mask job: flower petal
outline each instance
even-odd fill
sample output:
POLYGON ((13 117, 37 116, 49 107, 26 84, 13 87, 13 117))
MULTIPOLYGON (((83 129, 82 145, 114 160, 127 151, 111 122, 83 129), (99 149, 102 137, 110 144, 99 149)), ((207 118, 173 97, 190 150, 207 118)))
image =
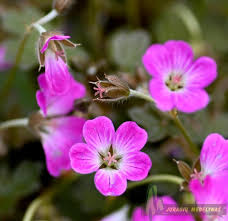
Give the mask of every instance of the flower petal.
POLYGON ((149 74, 155 77, 161 77, 169 73, 172 67, 172 64, 170 60, 170 55, 168 50, 162 45, 158 44, 154 44, 148 48, 142 59, 142 61, 145 67, 149 74))
POLYGON ((150 157, 146 154, 142 152, 132 152, 134 153, 125 154, 127 155, 123 158, 123 162, 120 164, 121 166, 120 170, 122 171, 128 180, 135 181, 139 181, 145 179, 148 175, 150 168, 151 170, 152 163, 150 157))
POLYGON ((173 93, 168 89, 162 80, 158 79, 152 79, 150 82, 149 87, 149 91, 151 95, 151 96, 155 101, 156 105, 160 110, 165 111, 169 111, 173 109, 174 107, 173 97, 173 93))
POLYGON ((83 130, 83 134, 86 142, 93 147, 99 151, 106 153, 110 146, 111 146, 112 142, 115 132, 115 130, 111 120, 108 118, 104 116, 100 116, 102 117, 98 117, 92 120, 88 120, 85 124, 83 130))
POLYGON ((216 62, 212 59, 208 57, 202 57, 198 59, 197 59, 187 73, 186 72, 187 87, 194 88, 202 88, 206 87, 216 79, 217 75, 217 67, 216 62))
POLYGON ((150 221, 149 217, 141 207, 137 207, 133 212, 132 219, 132 221, 150 221))
POLYGON ((188 113, 194 112, 204 108, 208 105, 209 101, 209 97, 206 91, 202 89, 185 89, 182 91, 177 92, 174 94, 174 98, 175 106, 177 109, 177 110, 188 113))
POLYGON ((189 188, 191 192, 192 192, 197 203, 198 204, 220 204, 227 203, 227 192, 228 192, 226 187, 227 185, 227 179, 224 177, 220 177, 219 179, 215 179, 208 175, 204 180, 203 184, 197 179, 192 179, 189 185, 189 188))
POLYGON ((228 178, 228 141, 224 139, 221 135, 217 134, 210 134, 205 140, 201 151, 200 158, 201 167, 204 175, 208 175, 208 174, 214 177, 226 175, 228 178))
POLYGON ((100 164, 99 155, 97 151, 92 148, 88 145, 83 143, 78 143, 71 147, 70 154, 71 165, 72 169, 78 173, 82 174, 86 174, 94 172, 98 170, 100 166, 100 164))
POLYGON ((84 86, 72 78, 71 88, 68 91, 68 92, 62 95, 55 94, 55 95, 51 94, 47 86, 46 79, 44 74, 41 74, 38 78, 39 85, 41 89, 36 94, 37 102, 39 106, 43 112, 46 117, 46 115, 51 116, 56 115, 65 114, 69 112, 73 109, 74 101, 85 96, 86 90, 84 86))
POLYGON ((45 43, 40 52, 43 53, 47 50, 49 42, 52 40, 58 40, 58 41, 67 39, 72 38, 70 36, 56 35, 53 36, 49 38, 48 39, 45 43))
POLYGON ((47 83, 48 86, 51 93, 54 94, 63 94, 67 92, 71 86, 72 80, 71 82, 72 77, 70 73, 66 64, 61 57, 59 57, 57 58, 55 54, 50 50, 47 50, 45 56, 45 75, 47 83))
MULTIPOLYGON (((228 205, 227 196, 228 198, 227 189, 227 179, 225 176, 224 178, 220 177, 220 178, 216 180, 209 175, 204 179, 203 185, 199 180, 195 179, 191 180, 190 185, 189 183, 189 188, 193 195, 197 204, 200 205, 216 205, 218 206, 228 205)), ((202 212, 200 215, 201 215, 202 220, 208 221, 211 220, 209 215, 206 214, 202 212)), ((218 217, 220 218, 215 220, 222 221, 223 221, 227 220, 228 216, 227 214, 223 216, 218 217)), ((227 210, 227 206, 226 207, 227 210)))
POLYGON ((44 127, 47 131, 41 133, 42 142, 44 149, 46 157, 46 162, 49 173, 53 176, 59 176, 62 170, 68 170, 72 167, 70 167, 69 151, 73 144, 80 142, 82 142, 82 129, 85 122, 84 118, 70 117, 59 118, 53 119, 49 121, 49 126, 44 127))
POLYGON ((120 126, 117 130, 113 141, 113 149, 117 151, 117 154, 127 153, 141 150, 143 148, 147 141, 148 136, 146 131, 140 127, 134 122, 130 121, 126 122, 125 122, 122 124, 120 126))
POLYGON ((150 74, 156 78, 162 78, 171 72, 174 71, 182 73, 186 72, 191 65, 193 60, 193 53, 192 49, 189 44, 183 41, 179 41, 171 40, 172 41, 167 41, 164 45, 156 44, 152 45, 146 52, 144 55, 142 60, 145 67, 150 74))
POLYGON ((192 64, 194 55, 191 46, 187 43, 183 41, 177 40, 169 40, 171 41, 167 41, 164 46, 170 54, 170 58, 172 65, 172 70, 175 71, 182 73, 186 72, 188 69, 192 64))
POLYGON ((120 171, 111 169, 101 169, 96 172, 95 179, 94 177, 96 187, 103 195, 108 196, 118 196, 124 193, 127 187, 127 180, 126 178, 120 171))

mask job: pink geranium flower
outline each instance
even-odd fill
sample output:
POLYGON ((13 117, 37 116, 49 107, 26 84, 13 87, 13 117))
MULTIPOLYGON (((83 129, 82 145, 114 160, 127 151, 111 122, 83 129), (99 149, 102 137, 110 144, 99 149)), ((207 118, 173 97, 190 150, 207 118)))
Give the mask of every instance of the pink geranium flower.
MULTIPOLYGON (((224 204, 228 205, 228 191, 226 185, 228 178, 228 141, 224 139, 221 135, 217 134, 210 134, 204 142, 203 147, 201 151, 200 157, 201 171, 195 171, 190 182, 189 187, 194 196, 197 203, 200 204, 224 204)), ((204 216, 204 220, 217 220, 210 217, 204 216)), ((221 218, 221 220, 228 220, 228 216, 221 218)))
POLYGON ((62 45, 65 44, 64 45, 72 47, 76 47, 77 45, 69 41, 70 36, 67 36, 61 35, 57 33, 52 33, 46 32, 41 35, 39 43, 39 51, 38 55, 40 63, 40 66, 45 66, 45 75, 48 87, 49 87, 50 93, 55 94, 63 94, 67 92, 71 86, 71 78, 72 78, 69 72, 68 67, 66 63, 66 58, 64 50, 62 45))
POLYGON ((205 140, 201 151, 200 158, 201 171, 197 171, 196 168, 193 175, 192 173, 192 180, 197 180, 203 185, 206 178, 210 176, 213 181, 218 181, 223 179, 224 178, 228 178, 228 141, 224 139, 221 135, 214 133, 216 134, 210 134, 205 140))
POLYGON ((85 122, 85 119, 73 116, 63 116, 73 110, 74 100, 85 96, 85 89, 83 85, 77 82, 72 78, 71 79, 72 82, 71 87, 66 94, 60 95, 52 95, 49 90, 46 79, 44 74, 41 74, 38 78, 39 85, 41 89, 36 93, 37 101, 40 107, 42 115, 47 118, 41 119, 41 124, 39 127, 39 135, 40 135, 45 153, 47 166, 49 173, 54 176, 59 176, 62 171, 71 170, 69 155, 69 151, 72 145, 79 142, 83 141, 82 132, 83 126, 85 122))
POLYGON ((86 143, 80 143, 76 144, 71 148, 70 153, 71 166, 77 173, 86 174, 96 172, 95 177, 95 184, 97 189, 104 195, 118 196, 124 193, 127 187, 127 180, 136 181, 142 180, 147 177, 147 176, 152 164, 148 155, 140 151, 147 142, 147 134, 145 130, 141 128, 134 122, 126 122, 121 125, 116 132, 112 123, 111 120, 106 117, 102 116, 86 122, 83 128, 83 135, 86 143))
POLYGON ((163 45, 159 44, 155 44, 148 48, 142 59, 144 65, 146 69, 153 77, 149 85, 149 90, 152 97, 155 100, 157 107, 163 111, 169 111, 175 108, 180 111, 190 113, 206 107, 209 101, 209 97, 207 93, 204 89, 206 87, 214 81, 217 75, 216 64, 214 60, 208 57, 201 57, 194 61, 193 58, 194 57, 192 49, 189 45, 183 41, 176 41, 172 40, 167 42, 163 45))
MULTIPOLYGON (((189 214, 190 215, 157 215, 155 214, 150 217, 149 216, 147 212, 142 208, 141 207, 137 207, 133 212, 132 219, 132 221, 184 221, 194 221, 194 220, 193 216, 189 214)), ((176 203, 171 197, 167 196, 162 196, 164 197, 158 197, 155 199, 160 200, 163 202, 164 206, 165 204, 174 206, 178 205, 176 203)), ((149 204, 151 203, 149 200, 149 204)))

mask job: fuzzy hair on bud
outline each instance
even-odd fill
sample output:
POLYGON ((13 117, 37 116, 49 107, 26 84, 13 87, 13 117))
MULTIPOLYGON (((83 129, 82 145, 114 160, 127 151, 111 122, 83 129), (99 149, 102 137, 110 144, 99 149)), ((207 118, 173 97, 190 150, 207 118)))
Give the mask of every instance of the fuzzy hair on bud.
POLYGON ((89 82, 95 85, 96 87, 92 88, 96 91, 95 96, 97 96, 99 97, 95 99, 97 100, 104 101, 118 101, 126 98, 129 97, 130 93, 130 90, 126 82, 125 82, 115 75, 105 75, 105 79, 107 80, 99 80, 99 78, 97 82, 89 82))
POLYGON ((53 4, 53 8, 57 10, 57 12, 61 14, 62 13, 66 10, 70 8, 70 7, 73 3, 73 0, 54 0, 53 4))

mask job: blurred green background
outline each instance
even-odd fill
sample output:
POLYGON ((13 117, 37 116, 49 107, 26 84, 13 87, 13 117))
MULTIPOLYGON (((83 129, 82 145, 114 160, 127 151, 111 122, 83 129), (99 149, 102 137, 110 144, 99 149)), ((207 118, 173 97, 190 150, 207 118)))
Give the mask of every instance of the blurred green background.
MULTIPOLYGON (((67 50, 68 60, 72 72, 77 80, 85 84, 87 88, 87 96, 93 98, 92 86, 87 82, 96 80, 96 76, 103 78, 104 73, 111 74, 119 74, 133 88, 146 88, 149 77, 142 66, 141 57, 149 45, 153 43, 162 43, 170 39, 181 39, 190 43, 194 49, 196 57, 203 55, 210 56, 217 60, 219 77, 208 89, 211 96, 211 103, 205 110, 189 115, 180 116, 196 143, 200 146, 207 135, 212 132, 217 132, 228 138, 228 72, 228 0, 222 0, 127 0, 77 0, 69 10, 44 27, 50 30, 60 30, 71 36, 73 41, 83 45, 73 50, 67 50)), ((50 177, 46 170, 42 147, 38 139, 27 129, 17 128, 0 132, 0 220, 7 221, 21 220, 24 213, 31 201, 47 190, 58 184, 58 180, 50 177)), ((101 115, 109 116, 113 121, 116 127, 126 120, 133 120, 146 129, 149 135, 149 140, 144 151, 151 156, 153 163, 151 174, 169 173, 179 175, 172 158, 185 159, 186 155, 181 148, 187 145, 172 123, 163 118, 152 106, 141 100, 132 99, 119 103, 109 104, 91 103, 88 112, 83 114, 89 117, 101 115)), ((93 175, 80 176, 72 185, 60 186, 58 192, 53 200, 41 206, 37 212, 36 217, 45 220, 67 221, 98 220, 105 215, 127 203, 132 209, 137 205, 142 205, 146 202, 148 185, 129 190, 122 196, 117 198, 105 198, 94 188, 93 175)), ((38 63, 36 55, 36 44, 39 34, 34 30, 28 41, 9 96, 1 103, 0 114, 0 121, 15 118, 26 117, 38 108, 35 98, 35 93, 37 89, 38 63)), ((7 61, 13 64, 18 46, 27 26, 50 11, 52 4, 52 0, 0 0, 0 44, 7 47, 7 61)), ((163 183, 157 185, 159 195, 170 195, 180 202, 189 202, 189 193, 180 193, 177 186, 163 183)), ((0 72, 0 90, 4 84, 10 70, 0 72)))

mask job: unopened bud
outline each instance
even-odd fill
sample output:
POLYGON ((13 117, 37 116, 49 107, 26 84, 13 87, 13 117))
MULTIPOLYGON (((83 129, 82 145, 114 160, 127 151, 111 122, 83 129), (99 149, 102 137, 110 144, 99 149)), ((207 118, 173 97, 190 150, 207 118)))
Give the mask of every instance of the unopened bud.
POLYGON ((57 10, 57 12, 61 14, 62 13, 66 10, 70 8, 70 7, 73 3, 73 0, 54 0, 53 4, 53 8, 57 10))
POLYGON ((180 173, 185 180, 185 181, 189 182, 191 178, 192 170, 190 166, 188 164, 183 161, 178 161, 174 160, 177 164, 178 169, 180 173))
POLYGON ((122 81, 120 78, 115 75, 105 75, 105 79, 107 80, 101 81, 103 80, 99 80, 96 82, 91 82, 91 83, 96 85, 96 87, 92 88, 96 91, 94 95, 99 97, 95 99, 97 100, 106 101, 116 101, 124 99, 130 96, 130 90, 126 82, 122 81))

